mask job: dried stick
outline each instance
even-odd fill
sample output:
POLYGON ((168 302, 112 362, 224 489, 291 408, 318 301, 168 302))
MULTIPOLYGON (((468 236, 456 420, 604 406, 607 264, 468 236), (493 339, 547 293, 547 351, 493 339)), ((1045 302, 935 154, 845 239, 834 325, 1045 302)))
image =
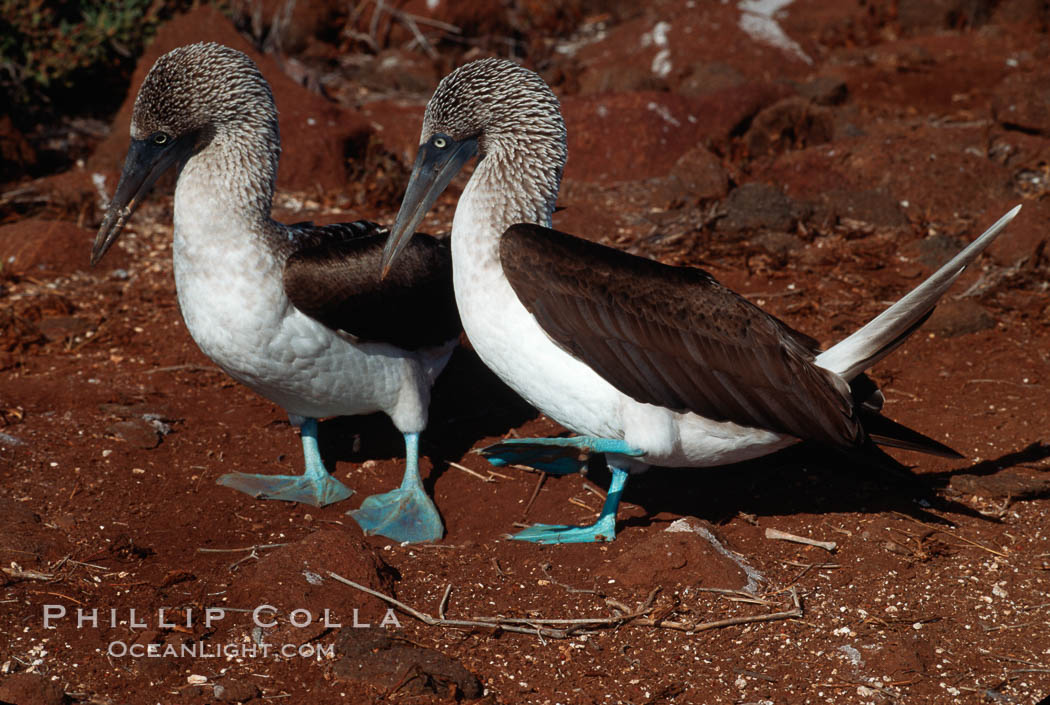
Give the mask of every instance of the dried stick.
MULTIPOLYGON (((645 602, 635 610, 629 610, 622 604, 609 600, 609 604, 624 613, 602 618, 557 619, 516 618, 499 616, 495 617, 478 617, 467 619, 449 619, 441 616, 436 617, 418 610, 394 598, 347 579, 327 570, 327 575, 335 580, 386 602, 430 626, 465 627, 495 629, 552 638, 567 638, 593 632, 599 628, 615 627, 630 624, 690 632, 703 631, 735 625, 782 620, 802 617, 803 613, 797 591, 790 589, 793 605, 792 609, 769 614, 746 617, 737 617, 708 622, 674 622, 647 616, 653 611, 655 599, 658 589, 653 590, 645 602)), ((444 613, 450 588, 446 588, 446 592, 439 606, 439 615, 444 613)))
POLYGON ((451 461, 444 461, 451 467, 452 467, 488 483, 497 482, 491 474, 487 477, 459 463, 451 461))
POLYGON ((0 568, 3 573, 14 579, 48 581, 54 579, 54 575, 32 570, 25 570, 13 562, 10 568, 0 568))
POLYGON ((769 539, 775 539, 789 541, 797 543, 819 547, 831 552, 835 551, 837 546, 836 542, 826 542, 808 538, 792 534, 768 527, 765 531, 765 537, 769 539))
POLYGON ((288 543, 275 543, 273 544, 263 544, 240 548, 226 548, 222 549, 218 548, 198 548, 196 552, 207 553, 243 552, 252 552, 257 550, 281 547, 289 545, 288 543))

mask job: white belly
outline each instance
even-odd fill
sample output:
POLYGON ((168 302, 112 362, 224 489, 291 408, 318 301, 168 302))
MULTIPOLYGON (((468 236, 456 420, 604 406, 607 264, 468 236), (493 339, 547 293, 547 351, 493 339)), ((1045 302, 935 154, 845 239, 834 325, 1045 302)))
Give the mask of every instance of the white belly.
POLYGON ((793 437, 727 422, 716 422, 691 413, 680 413, 637 401, 617 390, 596 372, 555 344, 518 300, 497 261, 496 250, 472 233, 483 233, 482 226, 468 227, 473 214, 461 199, 453 229, 453 259, 456 296, 465 332, 482 361, 528 402, 565 427, 580 434, 625 441, 646 452, 642 459, 649 464, 681 467, 722 465, 761 456, 798 441, 793 437))
POLYGON ((293 414, 312 418, 380 412, 388 413, 402 432, 419 432, 425 428, 430 386, 451 355, 452 345, 427 351, 408 352, 384 343, 353 343, 297 310, 284 294, 280 266, 259 239, 248 233, 224 232, 213 237, 201 237, 201 231, 188 228, 177 207, 173 250, 176 287, 182 314, 190 333, 202 351, 232 377, 293 414))

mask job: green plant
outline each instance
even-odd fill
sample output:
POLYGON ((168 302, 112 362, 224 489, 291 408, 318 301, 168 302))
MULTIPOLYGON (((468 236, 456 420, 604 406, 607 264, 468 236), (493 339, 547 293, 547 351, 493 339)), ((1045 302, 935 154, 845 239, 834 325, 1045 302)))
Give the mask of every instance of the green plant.
POLYGON ((80 2, 65 0, 0 0, 0 83, 16 102, 50 101, 55 93, 71 88, 76 80, 87 77, 98 71, 116 71, 126 61, 139 54, 146 40, 151 37, 160 21, 178 8, 158 0, 87 0, 80 2))

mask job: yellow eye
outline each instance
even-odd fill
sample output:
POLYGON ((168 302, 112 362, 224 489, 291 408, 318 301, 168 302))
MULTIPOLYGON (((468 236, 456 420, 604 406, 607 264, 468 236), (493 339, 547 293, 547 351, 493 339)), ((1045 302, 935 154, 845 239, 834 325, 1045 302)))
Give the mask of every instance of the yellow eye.
POLYGON ((435 136, 432 141, 432 143, 435 147, 439 149, 443 149, 448 146, 449 140, 442 136, 435 136))
POLYGON ((153 135, 152 141, 157 145, 163 145, 167 143, 170 137, 164 133, 160 132, 153 135))

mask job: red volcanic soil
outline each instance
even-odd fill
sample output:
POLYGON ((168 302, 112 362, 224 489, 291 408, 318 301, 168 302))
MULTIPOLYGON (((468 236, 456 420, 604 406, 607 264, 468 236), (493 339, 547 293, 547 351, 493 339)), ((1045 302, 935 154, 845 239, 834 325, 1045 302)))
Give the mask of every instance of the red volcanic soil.
MULTIPOLYGON (((299 3, 284 53, 258 54, 224 17, 204 7, 165 25, 137 69, 126 104, 86 164, 63 174, 3 184, 0 210, 0 703, 410 702, 569 703, 1036 703, 1050 695, 1050 306, 1047 296, 1050 138, 1047 13, 1037 2, 795 2, 769 17, 751 3, 668 0, 637 8, 632 3, 471 3, 469 12, 414 1, 376 23, 325 2, 299 3), (133 93, 156 55, 200 38, 222 41, 252 52, 275 88, 284 140, 276 217, 287 221, 392 220, 411 160, 423 107, 438 75, 473 56, 522 50, 561 95, 570 133, 570 160, 555 226, 666 262, 700 266, 793 326, 830 345, 879 313, 1016 203, 1025 207, 995 245, 966 272, 925 327, 871 372, 886 393, 886 414, 965 453, 956 461, 894 451, 915 478, 867 468, 848 457, 805 444, 744 465, 704 470, 654 469, 628 483, 614 543, 544 547, 506 540, 521 523, 592 521, 609 474, 595 463, 586 478, 491 468, 474 450, 499 439, 560 433, 462 348, 438 382, 422 447, 422 471, 448 529, 434 545, 404 546, 363 534, 345 511, 399 482, 403 466, 401 438, 385 416, 330 419, 321 424, 322 450, 330 470, 358 493, 324 509, 253 500, 214 483, 223 472, 299 473, 301 445, 280 408, 230 380, 196 349, 179 315, 171 272, 171 187, 157 189, 100 267, 87 267, 89 245, 122 160, 133 93), (833 549, 774 538, 777 531, 835 544, 833 549), (463 38, 445 34, 438 23, 463 25, 463 38), (400 601, 397 607, 334 576, 400 601)), ((6 121, 0 135, 9 178, 26 173, 33 147, 6 121)), ((458 189, 452 188, 425 224, 430 233, 448 232, 458 189)))

